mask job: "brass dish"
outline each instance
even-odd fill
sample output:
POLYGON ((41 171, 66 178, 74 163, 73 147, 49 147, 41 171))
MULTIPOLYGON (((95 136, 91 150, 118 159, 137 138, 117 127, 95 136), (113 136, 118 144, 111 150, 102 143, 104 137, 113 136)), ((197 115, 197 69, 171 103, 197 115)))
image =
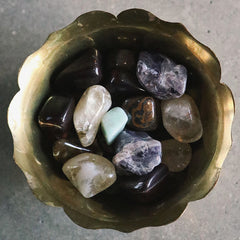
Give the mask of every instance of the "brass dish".
POLYGON ((84 14, 79 17, 72 23, 59 31, 52 33, 42 47, 26 59, 19 73, 18 83, 20 90, 13 99, 9 107, 8 116, 8 123, 11 130, 14 142, 14 159, 25 175, 29 184, 35 195, 39 200, 49 205, 62 207, 66 213, 74 222, 83 227, 92 229, 103 228, 110 228, 125 232, 129 232, 147 226, 160 226, 176 220, 182 213, 189 202, 202 198, 213 188, 218 179, 223 162, 231 146, 231 127, 234 114, 234 102, 232 94, 228 87, 220 82, 221 72, 219 61, 210 49, 197 41, 186 29, 182 24, 164 22, 149 12, 138 9, 130 9, 121 13, 116 17, 109 13, 100 11, 95 11, 84 14), (93 199, 86 199, 66 180, 59 177, 49 163, 47 155, 41 150, 40 143, 41 135, 35 117, 40 105, 45 99, 49 92, 49 80, 55 69, 60 66, 62 62, 71 59, 74 54, 91 46, 95 46, 100 49, 107 47, 138 48, 147 48, 157 49, 186 66, 190 72, 188 94, 193 96, 199 107, 203 125, 203 139, 193 146, 193 159, 182 180, 181 187, 166 200, 160 203, 149 206, 124 206, 106 206, 108 201, 93 199))

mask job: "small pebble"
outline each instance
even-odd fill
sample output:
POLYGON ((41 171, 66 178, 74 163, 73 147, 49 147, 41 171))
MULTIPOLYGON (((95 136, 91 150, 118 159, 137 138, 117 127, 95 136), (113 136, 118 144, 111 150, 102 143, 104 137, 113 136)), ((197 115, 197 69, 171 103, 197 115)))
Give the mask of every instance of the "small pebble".
POLYGON ((166 100, 161 102, 162 117, 164 126, 171 136, 180 142, 189 143, 194 142, 200 139, 202 135, 203 130, 199 112, 197 107, 194 101, 190 96, 185 94, 181 97, 176 99, 166 100))
POLYGON ((112 104, 111 99, 111 95, 103 86, 99 85, 95 85, 88 88, 80 99, 76 107, 74 112, 73 119, 74 125, 79 137, 80 143, 81 141, 82 146, 86 147, 91 145, 94 141, 102 118, 104 114, 108 111, 112 104))
POLYGON ((128 112, 130 116, 130 120, 128 125, 135 129, 135 130, 146 131, 154 130, 157 128, 159 121, 157 111, 156 101, 151 97, 141 96, 143 97, 136 97, 127 99, 123 102, 122 107, 128 112))
POLYGON ((169 139, 171 140, 166 140, 161 142, 162 144, 162 163, 166 164, 168 167, 169 171, 174 172, 180 172, 184 170, 189 164, 191 160, 192 156, 192 150, 190 145, 186 143, 182 143, 177 141, 173 139, 169 139))
POLYGON ((67 92, 71 94, 79 93, 81 91, 93 85, 97 84, 101 81, 102 77, 101 58, 99 51, 96 49, 89 49, 84 51, 81 55, 66 66, 63 69, 56 77, 53 82, 53 89, 54 89, 65 94, 67 92))
POLYGON ((134 175, 130 176, 122 176, 118 178, 118 184, 121 189, 125 191, 128 196, 129 194, 131 198, 140 202, 148 202, 156 200, 163 197, 166 193, 168 188, 168 180, 169 172, 167 166, 163 164, 161 164, 156 167, 149 173, 142 176, 138 176, 134 175))
POLYGON ((184 66, 175 64, 172 60, 158 53, 140 52, 139 59, 137 65, 137 76, 141 85, 148 91, 153 94, 156 98, 161 99, 168 99, 177 98, 183 95, 185 92, 187 80, 187 71, 184 66))
POLYGON ((65 163, 62 169, 64 173, 71 182, 79 191, 85 198, 89 198, 94 196, 107 188, 113 184, 116 180, 116 174, 115 169, 113 165, 110 161, 103 157, 95 154, 89 153, 82 153, 72 158, 65 163))
POLYGON ((57 162, 64 163, 71 158, 81 153, 87 152, 91 152, 91 150, 83 147, 79 144, 81 143, 75 139, 60 139, 56 141, 53 146, 53 156, 57 162))
POLYGON ((124 175, 135 174, 140 176, 148 173, 152 171, 154 167, 161 163, 161 159, 162 151, 160 142, 151 138, 147 133, 143 132, 136 132, 128 130, 125 130, 117 137, 115 145, 116 150, 116 154, 113 158, 113 162, 117 169, 119 174, 124 175))
POLYGON ((119 107, 116 107, 105 113, 101 121, 101 128, 104 136, 108 145, 111 145, 112 143, 115 139, 123 130, 125 126, 128 121, 128 117, 124 110, 123 109, 119 107))
POLYGON ((45 133, 49 138, 57 138, 66 137, 73 124, 72 117, 73 119, 73 113, 75 105, 73 98, 71 98, 60 96, 52 96, 47 99, 47 100, 41 109, 38 116, 38 121, 39 125, 45 133))
POLYGON ((124 70, 118 69, 113 69, 110 74, 110 76, 105 83, 105 85, 106 87, 113 96, 113 97, 122 95, 127 96, 133 95, 140 94, 144 93, 145 91, 141 86, 138 81, 135 75, 135 74, 129 72, 124 70))

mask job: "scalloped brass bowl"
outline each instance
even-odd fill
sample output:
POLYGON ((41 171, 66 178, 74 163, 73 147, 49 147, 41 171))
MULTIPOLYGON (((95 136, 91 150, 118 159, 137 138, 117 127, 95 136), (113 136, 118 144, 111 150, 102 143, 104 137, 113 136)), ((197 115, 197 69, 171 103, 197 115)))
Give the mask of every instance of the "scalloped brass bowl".
POLYGON ((106 12, 94 11, 82 15, 72 23, 61 30, 52 33, 41 48, 26 59, 19 73, 18 81, 20 90, 13 99, 9 107, 8 118, 8 123, 11 130, 14 142, 14 159, 24 173, 31 188, 38 199, 51 206, 60 206, 73 221, 81 226, 92 229, 101 228, 110 228, 126 232, 148 226, 160 226, 176 220, 186 208, 188 202, 202 198, 213 188, 217 180, 224 160, 231 146, 231 128, 234 112, 234 102, 231 92, 226 85, 220 83, 221 70, 218 60, 212 51, 192 37, 182 24, 164 22, 148 12, 140 9, 132 9, 122 12, 116 17, 106 12), (128 206, 124 207, 113 203, 108 207, 109 200, 86 199, 65 179, 59 177, 52 167, 46 154, 42 151, 40 143, 41 134, 37 125, 35 118, 40 105, 49 93, 49 81, 55 69, 59 67, 63 62, 72 58, 74 54, 92 46, 100 49, 121 47, 126 48, 158 50, 186 66, 189 73, 188 92, 195 100, 200 110, 204 133, 202 139, 193 146, 193 158, 185 174, 178 191, 172 193, 168 199, 162 202, 148 206, 144 205, 128 206))

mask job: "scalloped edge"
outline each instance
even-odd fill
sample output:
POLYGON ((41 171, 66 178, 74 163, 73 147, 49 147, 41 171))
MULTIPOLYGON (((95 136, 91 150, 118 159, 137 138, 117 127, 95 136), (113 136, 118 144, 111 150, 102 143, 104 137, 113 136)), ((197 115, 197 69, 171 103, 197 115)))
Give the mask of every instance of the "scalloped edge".
MULTIPOLYGON (((207 183, 213 186, 206 192, 197 194, 197 190, 202 184, 206 184, 204 177, 203 176, 195 190, 195 193, 197 197, 186 200, 185 205, 182 203, 178 203, 182 206, 180 213, 176 214, 170 222, 172 222, 178 218, 183 212, 186 207, 188 202, 202 198, 212 189, 218 178, 221 167, 231 145, 231 126, 234 114, 234 102, 233 97, 229 88, 220 83, 221 75, 221 70, 219 62, 212 50, 194 38, 181 23, 173 23, 164 21, 147 11, 140 9, 130 9, 122 12, 116 17, 109 13, 101 11, 93 11, 83 14, 70 24, 63 28, 49 35, 46 41, 41 48, 32 54, 25 60, 19 73, 18 82, 20 90, 14 97, 9 105, 8 116, 8 124, 12 134, 14 142, 14 158, 16 163, 24 173, 33 192, 38 199, 51 206, 63 206, 57 199, 53 198, 51 193, 47 192, 45 188, 37 178, 30 175, 15 155, 15 152, 17 148, 15 139, 16 137, 15 133, 17 125, 17 121, 20 116, 21 112, 19 111, 16 112, 16 106, 21 106, 22 97, 23 93, 27 88, 31 79, 30 75, 27 75, 26 70, 29 64, 36 65, 41 64, 41 58, 39 58, 43 49, 55 42, 58 41, 59 35, 61 35, 70 28, 76 26, 82 29, 82 34, 85 35, 89 32, 89 28, 84 29, 84 21, 89 21, 89 16, 101 16, 105 23, 103 27, 113 27, 117 25, 124 25, 139 26, 139 23, 144 23, 143 19, 145 18, 145 24, 149 24, 166 25, 179 29, 178 33, 188 35, 190 41, 187 46, 195 46, 197 50, 202 53, 198 55, 200 60, 205 54, 209 59, 209 64, 215 64, 215 68, 219 69, 217 78, 219 86, 218 93, 220 97, 223 91, 226 93, 225 97, 230 100, 226 101, 222 100, 224 111, 225 113, 229 107, 224 103, 229 102, 231 110, 229 116, 223 116, 223 124, 228 118, 229 125, 225 124, 224 129, 224 141, 217 143, 225 147, 221 148, 221 152, 216 152, 213 159, 217 164, 217 170, 215 176, 207 183), (38 185, 38 190, 35 192, 33 184, 38 185), (219 153, 223 157, 219 158, 219 153), (133 17, 135 21, 131 21, 133 17), (43 194, 39 192, 46 192, 43 194), (27 78, 30 81, 26 81, 27 78)), ((158 225, 156 220, 156 224, 151 223, 147 224, 141 224, 130 229, 124 227, 118 228, 107 222, 94 223, 90 223, 89 218, 92 222, 94 218, 83 215, 79 215, 81 219, 85 218, 86 220, 85 228, 113 228, 125 232, 129 232, 147 226, 154 226, 158 225)), ((71 218, 70 210, 65 208, 67 215, 71 218)), ((90 32, 96 30, 98 25, 97 23, 90 32)), ((102 25, 102 20, 100 22, 102 25)))

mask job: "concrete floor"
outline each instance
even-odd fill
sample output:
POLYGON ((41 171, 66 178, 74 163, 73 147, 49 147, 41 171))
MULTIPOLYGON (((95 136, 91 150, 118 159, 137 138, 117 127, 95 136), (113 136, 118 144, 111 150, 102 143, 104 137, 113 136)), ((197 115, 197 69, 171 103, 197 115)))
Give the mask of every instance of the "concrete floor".
POLYGON ((0 240, 44 240, 48 239, 61 240, 79 239, 84 240, 102 239, 107 240, 147 239, 202 240, 210 239, 219 240, 240 240, 240 178, 239 161, 240 149, 238 145, 240 141, 240 112, 238 107, 240 103, 240 78, 238 74, 240 62, 240 0, 203 0, 199 1, 187 0, 144 0, 140 1, 134 0, 123 0, 119 1, 109 0, 102 1, 56 0, 51 1, 43 0, 0 0, 0 82, 1 120, 0 149, 1 153, 0 176, 0 240), (150 11, 163 20, 183 23, 187 28, 198 40, 211 48, 220 60, 222 68, 222 80, 232 89, 236 104, 236 113, 233 128, 233 146, 224 163, 220 178, 216 186, 207 197, 202 200, 190 203, 182 217, 172 224, 162 227, 146 228, 127 234, 111 230, 86 230, 74 224, 64 213, 62 209, 47 206, 40 202, 34 197, 27 184, 25 177, 12 159, 12 140, 6 121, 7 108, 11 99, 18 89, 17 84, 17 78, 18 70, 25 58, 31 53, 39 48, 50 33, 70 23, 78 16, 85 12, 96 9, 108 11, 117 15, 120 11, 133 7, 142 8, 150 11))

